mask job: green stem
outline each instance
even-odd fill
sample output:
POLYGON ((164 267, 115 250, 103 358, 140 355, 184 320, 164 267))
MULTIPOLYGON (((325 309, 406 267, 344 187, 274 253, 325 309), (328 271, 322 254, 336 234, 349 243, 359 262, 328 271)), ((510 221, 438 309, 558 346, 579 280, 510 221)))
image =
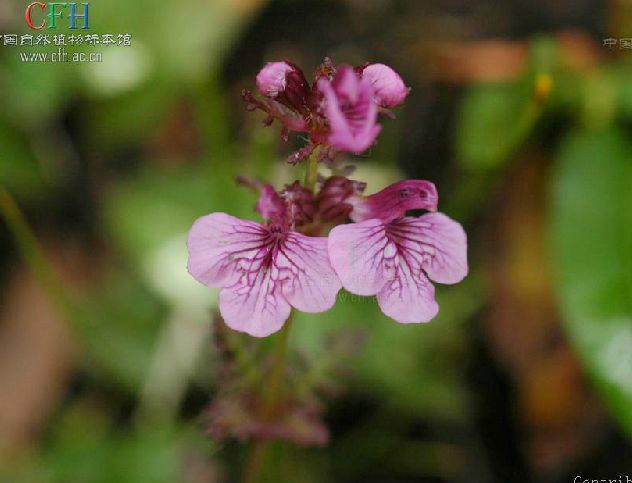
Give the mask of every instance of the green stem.
POLYGON ((51 266, 19 207, 12 196, 4 187, 0 185, 0 214, 4 219, 28 267, 34 275, 46 294, 57 310, 67 321, 74 321, 76 309, 70 298, 64 291, 63 287, 51 266))
POLYGON ((305 178, 304 184, 306 188, 313 192, 318 178, 318 161, 314 152, 307 160, 305 178))
MULTIPOLYGON (((292 323, 292 313, 279 333, 274 350, 274 358, 270 372, 270 382, 262 396, 262 403, 260 409, 260 417, 265 421, 271 421, 278 416, 279 411, 282 409, 279 404, 283 399, 285 391, 285 380, 289 335, 292 323)), ((257 441, 250 451, 242 479, 242 483, 255 483, 260 480, 262 467, 264 462, 264 454, 268 446, 268 441, 257 441)))
POLYGON ((262 416, 267 420, 273 419, 278 409, 278 403, 282 400, 285 389, 284 383, 285 381, 285 374, 289 335, 292 323, 292 316, 289 317, 279 334, 275 348, 274 360, 270 373, 270 384, 263 400, 262 412, 262 416))
POLYGON ((263 441, 258 441, 253 447, 248 457, 245 467, 244 474, 242 480, 243 483, 256 483, 260 480, 262 464, 264 460, 264 454, 267 447, 267 443, 263 441))

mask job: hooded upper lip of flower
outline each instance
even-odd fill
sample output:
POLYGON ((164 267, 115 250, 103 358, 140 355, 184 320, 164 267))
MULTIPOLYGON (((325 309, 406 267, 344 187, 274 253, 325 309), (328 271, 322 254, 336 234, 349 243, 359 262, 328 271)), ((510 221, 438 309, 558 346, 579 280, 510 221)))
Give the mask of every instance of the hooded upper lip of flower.
POLYGON ((437 210, 438 200, 438 193, 434 183, 424 180, 402 180, 391 185, 379 192, 366 197, 359 196, 351 197, 348 202, 354 207, 349 216, 352 220, 357 222, 375 218, 388 221, 403 217, 407 211, 421 209, 433 212, 437 210))

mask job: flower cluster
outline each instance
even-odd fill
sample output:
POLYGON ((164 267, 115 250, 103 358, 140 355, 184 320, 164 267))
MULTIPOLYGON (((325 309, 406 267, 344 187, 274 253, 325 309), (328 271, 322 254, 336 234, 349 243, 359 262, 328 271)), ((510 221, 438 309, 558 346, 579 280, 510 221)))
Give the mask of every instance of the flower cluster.
POLYGON ((266 113, 265 126, 271 125, 277 119, 283 126, 283 137, 287 139, 289 132, 301 132, 309 135, 309 144, 289 157, 289 162, 296 164, 311 155, 318 146, 324 147, 319 154, 321 160, 332 159, 339 150, 358 154, 372 146, 381 130, 378 118, 379 113, 392 117, 390 109, 403 103, 409 91, 399 75, 391 68, 382 64, 367 64, 360 67, 342 66, 336 70, 329 59, 316 70, 311 86, 303 72, 295 65, 288 61, 272 62, 265 65, 259 73, 256 80, 258 90, 263 98, 257 98, 247 89, 242 94, 250 110, 258 109, 266 113))
POLYGON ((219 303, 221 315, 229 327, 261 338, 278 331, 290 315, 292 308, 307 312, 322 312, 332 308, 341 287, 356 295, 375 296, 382 311, 399 323, 429 322, 438 312, 432 281, 447 284, 457 283, 467 275, 466 236, 460 224, 437 212, 438 194, 433 182, 421 180, 406 180, 398 182, 377 193, 366 196, 364 183, 349 178, 334 168, 333 159, 338 151, 361 153, 375 142, 381 128, 377 121, 379 113, 392 114, 387 110, 403 103, 409 91, 397 73, 384 64, 370 64, 357 68, 343 66, 337 69, 327 60, 316 72, 314 83, 310 86, 301 70, 292 63, 285 61, 266 64, 257 77, 257 87, 264 100, 245 91, 244 96, 250 107, 267 112, 267 125, 276 120, 282 123, 285 132, 294 131, 308 133, 309 143, 291 158, 294 163, 309 157, 319 146, 319 155, 311 158, 313 162, 323 162, 333 170, 329 177, 319 177, 316 190, 297 181, 278 192, 270 185, 255 185, 260 193, 256 209, 263 219, 261 223, 239 219, 224 213, 212 213, 197 220, 188 235, 189 271, 200 283, 221 289, 219 303), (406 215, 410 210, 425 210, 426 214, 416 217, 406 215))

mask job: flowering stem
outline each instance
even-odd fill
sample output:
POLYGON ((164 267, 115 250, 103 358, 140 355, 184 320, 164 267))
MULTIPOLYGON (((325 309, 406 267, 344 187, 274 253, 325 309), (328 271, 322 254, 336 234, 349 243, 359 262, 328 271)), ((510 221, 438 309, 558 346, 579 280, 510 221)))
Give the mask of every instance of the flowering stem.
POLYGON ((314 152, 307 160, 305 178, 304 184, 306 188, 313 192, 318 178, 318 161, 314 152))
MULTIPOLYGON (((272 421, 277 416, 280 409, 279 403, 282 402, 285 390, 285 378, 289 336, 292 323, 292 313, 279 333, 274 350, 274 357, 270 371, 270 384, 266 386, 267 390, 263 393, 262 400, 262 404, 260 408, 260 416, 264 422, 272 421)), ((267 441, 258 441, 251 450, 245 468, 244 474, 242 479, 243 483, 255 483, 260 480, 261 470, 264 460, 264 454, 267 447, 267 441)))
POLYGON ((270 388, 264 400, 263 409, 263 415, 264 419, 268 420, 274 417, 276 412, 278 403, 282 400, 284 389, 284 380, 286 364, 289 334, 291 328, 292 320, 291 315, 281 330, 277 340, 277 344, 275 348, 275 356, 270 375, 270 388))
POLYGON ((258 441, 252 448, 245 466, 244 474, 242 479, 243 483, 256 483, 260 478, 260 472, 262 465, 264 453, 267 445, 265 441, 258 441))

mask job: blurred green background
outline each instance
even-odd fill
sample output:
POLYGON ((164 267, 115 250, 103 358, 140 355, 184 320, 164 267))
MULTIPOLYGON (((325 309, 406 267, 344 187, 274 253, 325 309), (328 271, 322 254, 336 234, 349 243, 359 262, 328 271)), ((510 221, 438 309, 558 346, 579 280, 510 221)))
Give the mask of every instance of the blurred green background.
MULTIPOLYGON (((132 47, 82 47, 77 50, 103 52, 103 63, 36 64, 20 61, 21 47, 0 45, 0 405, 0 481, 4 483, 238 482, 247 450, 242 444, 213 441, 205 432, 205 409, 217 391, 217 355, 212 342, 212 316, 217 294, 198 285, 186 272, 185 234, 196 217, 216 210, 255 220, 253 194, 235 185, 235 175, 266 178, 278 187, 303 175, 282 162, 302 141, 281 142, 277 125, 263 130, 259 114, 246 114, 240 95, 265 61, 289 58, 309 72, 327 55, 337 63, 385 62, 400 72, 413 91, 394 121, 387 120, 379 143, 368 155, 352 159, 371 193, 404 176, 435 181, 441 196, 440 209, 464 224, 469 235, 471 275, 461 284, 437 289, 442 312, 430 325, 402 326, 384 317, 373 300, 342 293, 335 309, 321 315, 297 314, 290 338, 292 357, 320 370, 338 356, 329 343, 347 329, 361 329, 365 341, 330 378, 339 388, 335 398, 325 397, 331 440, 326 448, 311 449, 276 443, 265 461, 265 482, 567 482, 576 476, 603 478, 632 474, 632 53, 624 40, 632 35, 632 1, 540 0, 309 0, 110 0, 90 2, 91 33, 131 33, 132 47)), ((0 34, 27 33, 23 13, 28 1, 1 1, 0 34)))

